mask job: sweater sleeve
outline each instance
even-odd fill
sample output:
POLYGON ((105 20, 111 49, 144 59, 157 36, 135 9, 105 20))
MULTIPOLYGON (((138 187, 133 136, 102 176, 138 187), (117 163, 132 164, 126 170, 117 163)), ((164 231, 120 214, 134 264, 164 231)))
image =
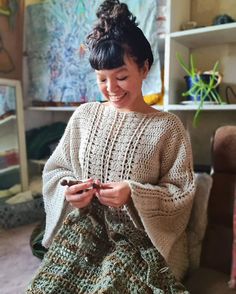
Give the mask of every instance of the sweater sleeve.
POLYGON ((144 184, 129 180, 128 182, 131 189, 131 196, 133 204, 149 237, 154 245, 165 258, 167 261, 173 245, 179 239, 186 228, 192 206, 194 191, 194 176, 192 166, 192 154, 189 139, 186 134, 185 130, 180 121, 176 120, 173 128, 166 131, 165 138, 160 149, 159 178, 156 185, 150 184, 144 184))
POLYGON ((46 225, 44 237, 42 243, 45 247, 49 247, 54 235, 55 235, 62 221, 67 213, 73 209, 65 200, 64 194, 66 187, 59 184, 62 179, 73 180, 78 179, 78 174, 77 176, 73 170, 77 170, 79 174, 79 161, 75 159, 74 152, 78 149, 78 145, 74 146, 72 142, 72 134, 75 127, 76 115, 76 111, 70 119, 63 135, 56 148, 46 163, 44 168, 42 177, 43 181, 43 192, 44 204, 46 215, 46 225), (73 166, 77 165, 76 169, 73 166))

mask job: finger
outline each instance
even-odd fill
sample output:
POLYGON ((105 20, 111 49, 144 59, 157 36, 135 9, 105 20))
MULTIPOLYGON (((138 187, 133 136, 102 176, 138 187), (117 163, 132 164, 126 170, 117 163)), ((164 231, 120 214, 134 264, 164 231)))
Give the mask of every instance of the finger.
POLYGON ((114 198, 116 196, 115 193, 114 189, 105 189, 101 188, 99 192, 100 196, 110 198, 114 198))
POLYGON ((104 189, 114 189, 114 183, 103 183, 102 185, 101 183, 101 188, 104 189))
POLYGON ((106 201, 108 200, 101 197, 98 197, 99 202, 103 205, 107 206, 111 206, 112 207, 113 206, 111 201, 106 201))
POLYGON ((73 194, 66 194, 65 196, 67 201, 71 202, 75 202, 80 201, 86 198, 92 197, 95 193, 96 191, 95 189, 91 189, 91 190, 81 193, 73 194))
POLYGON ((93 196, 85 198, 80 201, 77 201, 69 202, 71 206, 72 205, 74 207, 78 208, 82 208, 88 206, 88 205, 91 201, 93 196))
POLYGON ((75 194, 79 192, 80 191, 81 191, 92 188, 92 185, 93 181, 92 180, 88 180, 88 181, 78 184, 72 186, 67 189, 67 192, 71 194, 75 194))
POLYGON ((100 197, 98 197, 98 201, 99 200, 101 204, 108 206, 115 207, 117 208, 122 206, 122 204, 117 200, 113 200, 109 199, 108 201, 108 198, 100 197))

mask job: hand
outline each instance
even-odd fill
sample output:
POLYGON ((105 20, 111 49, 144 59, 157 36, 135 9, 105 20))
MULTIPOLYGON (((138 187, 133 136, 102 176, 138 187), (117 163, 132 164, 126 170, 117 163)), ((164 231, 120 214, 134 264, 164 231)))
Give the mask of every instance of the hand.
POLYGON ((124 182, 112 182, 110 183, 102 184, 100 189, 99 190, 96 194, 97 197, 101 204, 108 206, 115 207, 117 208, 122 206, 125 204, 127 204, 131 196, 131 191, 129 186, 128 183, 124 182))
POLYGON ((65 190, 65 197, 68 202, 73 206, 77 208, 82 208, 88 206, 92 200, 94 196, 97 189, 92 188, 93 180, 94 179, 89 179, 88 181, 73 185, 69 187, 65 190), (84 190, 89 189, 86 191, 84 190))

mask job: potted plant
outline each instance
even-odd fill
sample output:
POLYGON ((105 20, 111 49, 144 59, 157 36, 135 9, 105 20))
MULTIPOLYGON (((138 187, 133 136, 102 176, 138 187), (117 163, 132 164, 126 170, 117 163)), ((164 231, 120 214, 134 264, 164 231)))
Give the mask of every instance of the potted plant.
POLYGON ((184 62, 182 57, 177 52, 177 59, 180 65, 184 70, 188 74, 184 77, 187 85, 187 91, 183 92, 181 96, 188 97, 189 100, 198 105, 198 107, 193 120, 193 125, 196 127, 199 121, 199 116, 205 102, 206 103, 213 102, 217 104, 223 104, 222 98, 220 97, 219 90, 219 85, 222 80, 222 75, 218 72, 218 68, 219 62, 217 61, 211 71, 203 72, 197 71, 192 54, 190 54, 190 64, 189 66, 184 62))

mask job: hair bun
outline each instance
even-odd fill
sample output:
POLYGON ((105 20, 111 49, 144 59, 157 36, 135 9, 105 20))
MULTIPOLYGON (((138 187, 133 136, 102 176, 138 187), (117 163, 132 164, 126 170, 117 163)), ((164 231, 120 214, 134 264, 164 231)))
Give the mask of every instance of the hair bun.
POLYGON ((130 11, 126 3, 122 3, 118 0, 105 0, 99 7, 96 13, 98 19, 89 35, 87 36, 86 41, 90 54, 89 60, 92 67, 97 70, 118 68, 124 64, 124 58, 125 54, 131 56, 139 67, 142 68, 148 59, 149 70, 153 62, 153 56, 150 44, 136 22, 136 18, 130 11))
POLYGON ((96 14, 99 20, 100 26, 103 27, 104 31, 106 32, 110 30, 114 27, 124 27, 132 25, 136 25, 136 21, 135 23, 136 18, 129 10, 127 5, 124 3, 120 3, 120 1, 118 0, 105 0, 99 7, 96 14))

